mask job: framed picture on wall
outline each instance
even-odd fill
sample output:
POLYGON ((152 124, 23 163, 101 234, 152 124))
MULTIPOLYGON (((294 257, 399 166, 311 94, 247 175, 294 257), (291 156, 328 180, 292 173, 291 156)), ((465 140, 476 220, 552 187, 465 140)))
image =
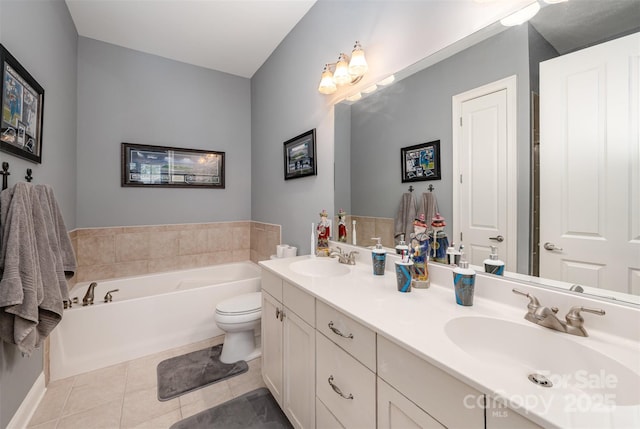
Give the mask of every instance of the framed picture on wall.
POLYGON ((121 143, 121 187, 155 187, 210 188, 225 189, 225 152, 209 151, 201 150, 126 143, 121 143))
POLYGON ((286 180, 309 176, 313 175, 317 175, 316 158, 316 139, 315 128, 284 142, 284 179, 286 180))
POLYGON ((401 162, 402 182, 410 182, 434 180, 441 180, 440 150, 440 140, 430 142, 401 148, 401 162))
POLYGON ((0 44, 0 63, 2 67, 2 79, 0 85, 2 112, 0 123, 0 150, 4 151, 37 163, 41 163, 44 90, 38 83, 4 46, 0 44))

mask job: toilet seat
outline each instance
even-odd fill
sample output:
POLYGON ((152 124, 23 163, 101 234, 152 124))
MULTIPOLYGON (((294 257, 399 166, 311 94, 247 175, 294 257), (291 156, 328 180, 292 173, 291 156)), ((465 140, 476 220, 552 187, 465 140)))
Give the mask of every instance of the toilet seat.
POLYGON ((261 312, 262 296, 261 292, 256 292, 239 295, 219 302, 216 307, 215 314, 216 321, 221 323, 232 324, 245 323, 250 321, 259 320, 261 317, 261 312))

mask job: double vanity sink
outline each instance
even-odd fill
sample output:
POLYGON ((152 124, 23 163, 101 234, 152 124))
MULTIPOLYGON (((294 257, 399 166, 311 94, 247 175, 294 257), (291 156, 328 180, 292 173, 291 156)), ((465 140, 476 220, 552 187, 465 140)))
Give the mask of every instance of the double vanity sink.
POLYGON ((388 258, 386 275, 373 276, 369 252, 363 252, 355 265, 340 264, 336 259, 307 256, 262 262, 263 267, 321 301, 340 311, 375 332, 379 338, 389 341, 485 395, 487 406, 508 407, 535 424, 544 427, 640 427, 640 311, 613 303, 594 301, 571 294, 534 288, 505 279, 491 276, 477 276, 474 307, 463 307, 456 304, 452 284, 451 267, 435 264, 430 265, 431 288, 414 290, 410 293, 401 293, 397 291, 392 257, 388 258), (547 305, 556 304, 566 311, 572 306, 606 307, 606 315, 602 317, 584 313, 584 325, 589 337, 580 337, 549 329, 526 320, 527 302, 510 291, 514 286, 536 295, 547 305), (621 332, 612 331, 621 320, 625 326, 621 332))

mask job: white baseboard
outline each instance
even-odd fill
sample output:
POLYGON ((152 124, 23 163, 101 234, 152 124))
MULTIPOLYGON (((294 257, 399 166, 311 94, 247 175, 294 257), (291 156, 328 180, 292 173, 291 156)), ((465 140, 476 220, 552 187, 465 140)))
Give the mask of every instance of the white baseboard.
POLYGON ((42 372, 36 380, 25 398, 9 423, 6 429, 22 429, 26 428, 29 422, 43 397, 46 391, 44 371, 42 372))

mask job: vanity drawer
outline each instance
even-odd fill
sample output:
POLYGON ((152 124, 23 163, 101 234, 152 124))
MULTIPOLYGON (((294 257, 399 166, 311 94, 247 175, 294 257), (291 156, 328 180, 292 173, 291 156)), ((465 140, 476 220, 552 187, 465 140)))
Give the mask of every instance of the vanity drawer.
POLYGON ((377 343, 378 354, 377 358, 378 366, 377 375, 384 380, 421 408, 447 427, 484 428, 484 407, 480 406, 470 407, 465 407, 465 403, 483 403, 477 399, 485 395, 436 367, 428 363, 419 357, 384 338, 379 335, 377 343))
POLYGON ((261 288, 268 293, 278 301, 282 302, 283 290, 283 280, 278 276, 262 268, 261 281, 261 288))
POLYGON ((284 305, 295 313, 306 322, 313 327, 315 327, 315 298, 311 295, 305 292, 299 288, 285 281, 284 280, 282 291, 283 299, 282 301, 284 305))
POLYGON ((376 375, 332 342, 322 335, 316 335, 316 395, 326 406, 333 416, 346 428, 376 428, 376 375), (334 385, 346 396, 352 395, 352 399, 346 399, 334 390, 328 382, 331 377, 334 385))
POLYGON ((317 325, 317 329, 332 341, 348 352, 372 371, 376 370, 376 333, 345 315, 341 312, 320 301, 316 301, 317 325))

